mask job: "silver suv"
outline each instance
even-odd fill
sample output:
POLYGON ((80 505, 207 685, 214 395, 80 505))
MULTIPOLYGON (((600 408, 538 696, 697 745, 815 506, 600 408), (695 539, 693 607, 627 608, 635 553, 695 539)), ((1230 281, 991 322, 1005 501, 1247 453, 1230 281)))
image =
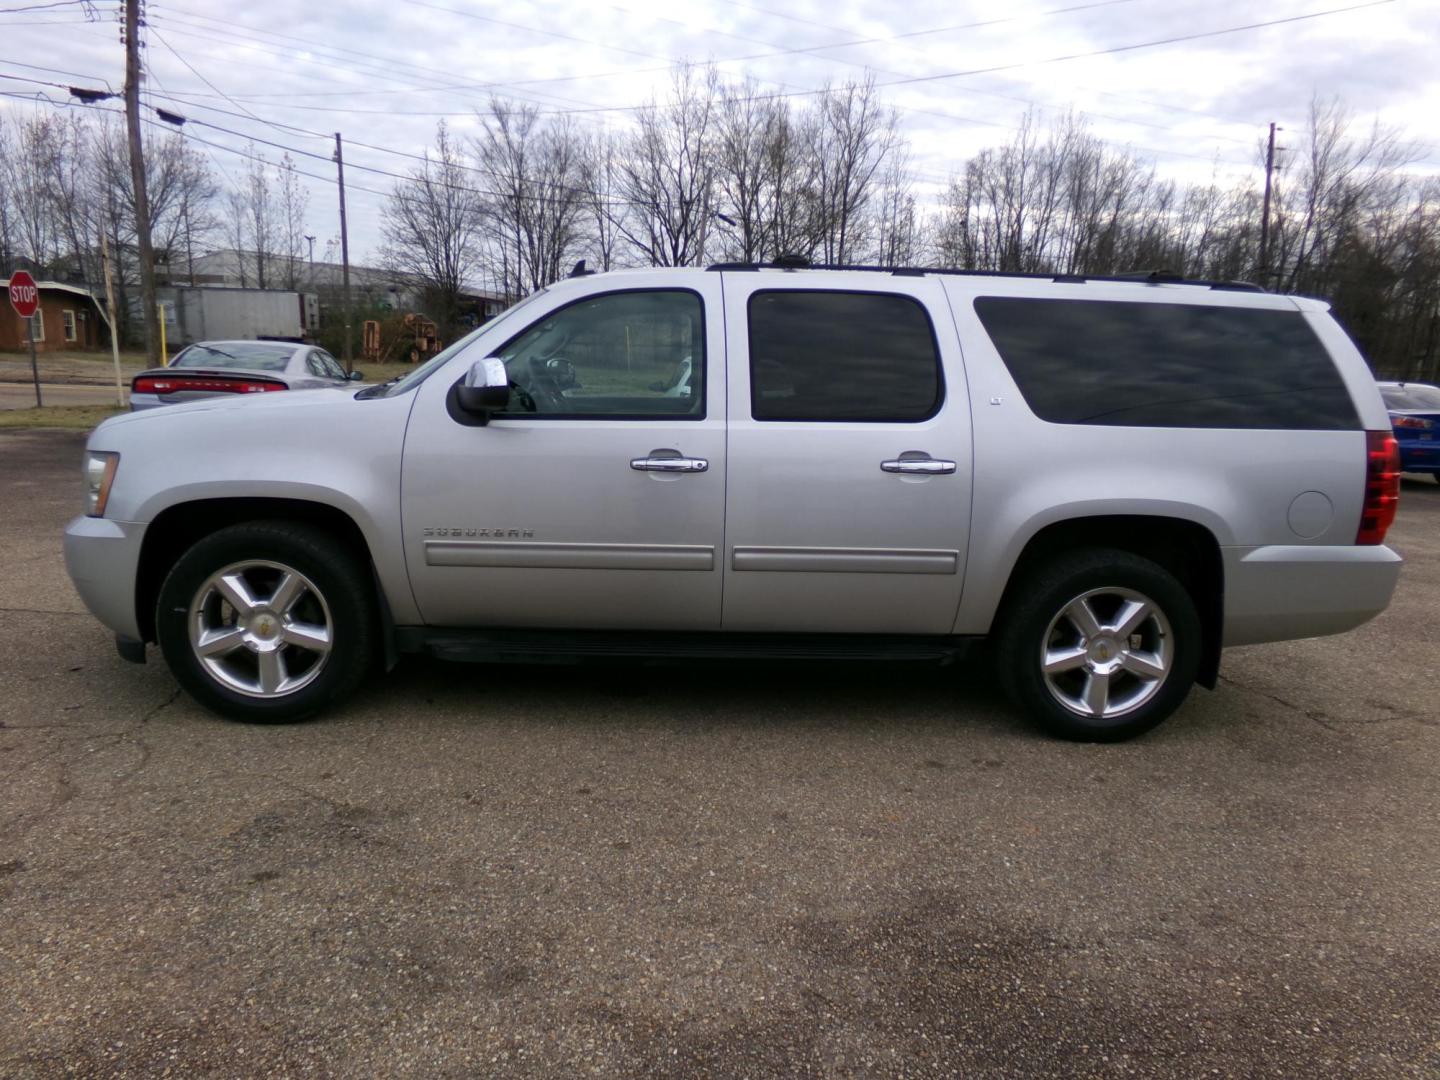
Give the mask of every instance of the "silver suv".
POLYGON ((1402 560, 1382 542, 1398 501, 1398 462, 1387 414, 1365 362, 1322 303, 1219 284, 901 271, 722 267, 578 275, 539 292, 403 377, 384 385, 216 399, 108 420, 90 436, 85 463, 87 507, 66 531, 66 565, 83 599, 134 661, 155 641, 184 688, 212 709, 246 720, 290 720, 315 712, 406 651, 469 660, 728 657, 950 660, 987 640, 1009 693, 1049 731, 1071 738, 1114 740, 1148 730, 1177 708, 1193 683, 1215 686, 1222 647, 1334 633, 1357 627, 1387 607, 1402 560))

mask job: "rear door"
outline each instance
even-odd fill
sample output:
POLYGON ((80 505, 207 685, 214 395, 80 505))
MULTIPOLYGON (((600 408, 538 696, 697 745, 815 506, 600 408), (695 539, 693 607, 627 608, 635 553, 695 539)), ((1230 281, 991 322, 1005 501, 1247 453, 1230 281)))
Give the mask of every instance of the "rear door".
POLYGON ((971 453, 969 405, 958 342, 942 292, 934 279, 871 275, 726 273, 724 286, 729 334, 729 435, 723 628, 727 630, 943 634, 951 630, 960 598, 970 519, 971 453))

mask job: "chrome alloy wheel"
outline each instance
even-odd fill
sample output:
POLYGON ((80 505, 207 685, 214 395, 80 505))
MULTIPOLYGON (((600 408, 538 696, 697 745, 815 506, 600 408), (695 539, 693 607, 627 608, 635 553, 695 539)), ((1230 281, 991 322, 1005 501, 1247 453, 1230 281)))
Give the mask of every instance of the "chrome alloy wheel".
POLYGON ((1084 717, 1107 719, 1122 716, 1144 705, 1160 691, 1172 666, 1174 649, 1170 624, 1158 604, 1137 591, 1121 588, 1100 588, 1085 592, 1064 605, 1051 622, 1042 641, 1040 661, 1048 692, 1067 710, 1084 717))
POLYGON ((276 698, 292 693, 314 682, 324 667, 333 646, 334 628, 329 608, 317 587, 300 572, 279 563, 259 560, 232 564, 210 575, 196 592, 188 616, 190 646, 206 671, 225 688, 255 698, 276 698))

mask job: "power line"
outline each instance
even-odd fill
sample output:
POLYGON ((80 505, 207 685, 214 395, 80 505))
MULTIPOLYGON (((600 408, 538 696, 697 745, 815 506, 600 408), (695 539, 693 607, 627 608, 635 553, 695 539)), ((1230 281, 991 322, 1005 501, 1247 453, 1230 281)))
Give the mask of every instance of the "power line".
MULTIPOLYGON (((934 82, 1102 56, 1239 33, 1388 5, 1397 0, 1369 0, 1364 3, 1282 18, 1206 31, 1051 57, 929 75, 908 77, 874 84, 879 88, 934 82)), ((585 113, 639 111, 648 105, 633 106, 591 107, 575 110, 552 110, 551 115, 585 113)), ((818 95, 826 91, 822 89, 758 95, 754 99, 759 100, 818 95)), ((405 0, 410 4, 421 0, 405 0)))
MULTIPOLYGON (((1394 0, 1371 0, 1366 3, 1242 25, 1046 58, 940 74, 899 78, 875 84, 879 87, 900 86, 1002 72, 1025 67, 1057 63, 1243 32, 1375 7, 1394 2, 1394 0)), ((797 53, 822 51, 854 45, 891 41, 1006 21, 1007 18, 879 37, 852 40, 848 42, 802 47, 743 57, 734 57, 716 61, 720 63, 797 53)), ((423 0, 405 0, 409 3, 457 15, 608 48, 612 46, 553 31, 539 29, 428 3, 423 0)), ((287 107, 312 111, 337 112, 359 115, 420 116, 437 117, 470 115, 453 112, 344 109, 299 105, 292 102, 287 107)), ((644 109, 646 105, 588 106, 576 109, 545 109, 544 115, 569 115, 614 112, 629 112, 644 109)), ((797 90, 756 96, 757 100, 820 95, 826 91, 822 89, 797 90)), ((1149 147, 1136 147, 1152 154, 1212 161, 1211 155, 1200 155, 1149 147)), ((1039 14, 1052 15, 1134 0, 1101 0, 1101 2, 1054 9, 1039 14)), ((932 114, 948 119, 987 126, 1008 127, 1000 123, 928 110, 932 114)), ((1091 113, 1099 118, 1162 129, 1161 125, 1095 112, 1091 113)), ((452 87, 456 89, 518 86, 522 83, 493 82, 452 87)), ((660 69, 635 69, 612 74, 637 74, 660 69)), ((1216 136, 1243 145, 1245 140, 1230 136, 1216 136)), ((924 113, 928 111, 898 106, 903 112, 924 113)), ((1028 99, 1010 98, 1032 106, 1037 104, 1028 99)), ((411 88, 406 90, 385 92, 419 92, 425 88, 411 88)), ((637 50, 621 49, 633 53, 637 50)), ((315 96, 302 94, 289 96, 315 96)), ((536 82, 554 80, 530 80, 536 82)))
POLYGON ((152 35, 159 40, 174 57, 178 60, 197 78, 212 90, 218 93, 252 119, 268 126, 274 126, 222 92, 202 74, 183 56, 179 53, 153 25, 149 27, 152 35))
POLYGON ((87 9, 92 6, 91 0, 55 0, 55 2, 7 8, 0 8, 0 14, 9 14, 33 12, 79 5, 87 9))

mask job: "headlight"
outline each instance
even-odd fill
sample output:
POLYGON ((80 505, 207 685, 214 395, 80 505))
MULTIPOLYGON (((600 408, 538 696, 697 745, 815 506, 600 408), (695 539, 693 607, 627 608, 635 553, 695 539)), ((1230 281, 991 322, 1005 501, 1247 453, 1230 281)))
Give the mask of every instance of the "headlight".
POLYGON ((87 451, 84 468, 85 496, 85 512, 88 517, 103 517, 119 459, 119 453, 87 451))

